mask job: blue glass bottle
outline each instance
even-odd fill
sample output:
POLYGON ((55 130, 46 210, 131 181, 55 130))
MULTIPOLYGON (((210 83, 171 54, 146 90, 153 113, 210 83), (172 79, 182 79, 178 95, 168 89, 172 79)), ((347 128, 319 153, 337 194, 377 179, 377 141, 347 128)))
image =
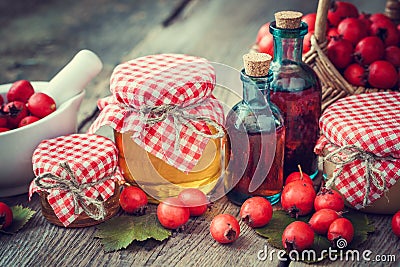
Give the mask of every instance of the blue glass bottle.
POLYGON ((241 80, 243 84, 243 100, 235 105, 231 110, 227 116, 226 123, 226 128, 229 138, 229 144, 227 154, 230 158, 227 170, 225 182, 225 187, 228 199, 239 206, 247 199, 253 196, 261 196, 266 198, 273 204, 277 203, 280 199, 280 194, 283 187, 283 163, 284 151, 285 129, 282 117, 278 108, 269 101, 269 85, 271 77, 267 75, 268 69, 266 71, 264 76, 256 77, 248 75, 243 68, 240 74, 241 80))
POLYGON ((318 123, 321 113, 321 96, 322 94, 320 82, 314 71, 306 64, 302 60, 303 39, 308 31, 307 23, 301 22, 299 26, 292 29, 282 28, 278 28, 275 20, 270 25, 270 32, 272 33, 274 42, 274 56, 270 68, 271 81, 270 92, 271 101, 275 103, 283 113, 286 131, 284 170, 284 175, 285 179, 289 174, 298 170, 299 164, 304 172, 313 178, 318 174, 317 157, 313 150, 319 136, 319 130, 318 123))

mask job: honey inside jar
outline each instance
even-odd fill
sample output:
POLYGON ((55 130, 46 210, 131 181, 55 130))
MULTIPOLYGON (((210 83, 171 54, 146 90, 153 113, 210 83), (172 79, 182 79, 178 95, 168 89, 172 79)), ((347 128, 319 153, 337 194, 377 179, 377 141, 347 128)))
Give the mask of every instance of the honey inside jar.
MULTIPOLYGON (((224 147, 226 142, 224 137, 209 140, 198 162, 190 172, 186 173, 177 169, 161 159, 146 151, 131 139, 132 132, 122 133, 114 131, 115 141, 119 150, 119 165, 126 181, 131 184, 140 186, 147 194, 151 203, 158 203, 159 201, 168 197, 176 196, 185 188, 198 188, 206 194, 213 190, 220 179, 224 175, 226 164, 224 147)), ((213 133, 215 131, 210 127, 213 133)))

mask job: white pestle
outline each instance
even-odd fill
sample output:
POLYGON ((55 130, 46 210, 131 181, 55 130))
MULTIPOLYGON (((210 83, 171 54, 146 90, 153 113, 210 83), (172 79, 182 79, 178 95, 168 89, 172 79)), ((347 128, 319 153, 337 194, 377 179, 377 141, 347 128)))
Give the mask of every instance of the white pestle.
POLYGON ((80 93, 82 92, 87 85, 102 69, 103 65, 99 57, 94 52, 85 49, 78 52, 67 65, 58 72, 49 82, 48 87, 44 92, 53 98, 58 106, 80 93))

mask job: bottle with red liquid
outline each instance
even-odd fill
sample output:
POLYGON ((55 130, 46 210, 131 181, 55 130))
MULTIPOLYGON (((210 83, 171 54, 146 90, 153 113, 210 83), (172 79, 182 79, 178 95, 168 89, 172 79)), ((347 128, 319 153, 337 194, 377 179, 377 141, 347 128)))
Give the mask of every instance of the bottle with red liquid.
POLYGON ((302 13, 293 11, 283 11, 275 14, 275 21, 271 22, 270 28, 274 41, 274 56, 270 68, 270 74, 272 77, 270 88, 270 93, 271 101, 275 103, 283 113, 286 131, 284 170, 284 179, 292 172, 298 171, 298 165, 300 165, 303 171, 313 178, 318 174, 317 157, 313 150, 319 136, 319 129, 318 124, 321 113, 321 86, 318 78, 314 71, 306 64, 302 60, 303 37, 307 34, 308 30, 307 24, 301 21, 302 13))
POLYGON ((269 54, 251 53, 243 56, 245 67, 241 72, 241 78, 243 85, 243 100, 235 105, 227 116, 226 123, 226 130, 228 134, 229 140, 226 154, 229 158, 225 179, 225 189, 228 199, 239 206, 247 199, 253 196, 261 196, 266 198, 273 204, 277 203, 280 199, 280 194, 283 187, 283 166, 285 131, 283 123, 283 119, 278 108, 270 102, 268 97, 270 76, 268 76, 269 65, 272 58, 269 54))

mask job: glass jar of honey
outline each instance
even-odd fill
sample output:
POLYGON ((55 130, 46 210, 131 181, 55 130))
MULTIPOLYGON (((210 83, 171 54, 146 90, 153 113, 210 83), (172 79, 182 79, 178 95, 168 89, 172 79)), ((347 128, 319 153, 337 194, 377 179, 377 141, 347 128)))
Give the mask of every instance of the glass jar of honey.
POLYGON ((196 165, 187 173, 178 169, 161 159, 146 151, 130 139, 131 133, 120 133, 114 130, 114 135, 116 144, 119 149, 119 164, 122 173, 126 181, 131 184, 140 186, 146 192, 150 198, 150 202, 156 203, 160 200, 172 196, 177 196, 182 189, 187 188, 197 188, 207 194, 214 189, 220 178, 224 175, 225 165, 224 161, 225 155, 224 153, 225 137, 214 139, 210 139, 202 153, 202 155, 196 165))
POLYGON ((222 105, 212 94, 215 84, 215 74, 213 66, 205 59, 191 56, 174 54, 161 54, 138 58, 119 65, 115 68, 111 78, 110 88, 113 95, 105 101, 99 101, 101 113, 88 131, 95 132, 101 125, 110 125, 114 130, 115 141, 119 152, 119 165, 126 181, 131 184, 139 186, 148 194, 150 202, 156 203, 166 198, 176 196, 185 188, 198 188, 206 194, 213 190, 224 175, 225 167, 225 148, 224 113, 222 105))

